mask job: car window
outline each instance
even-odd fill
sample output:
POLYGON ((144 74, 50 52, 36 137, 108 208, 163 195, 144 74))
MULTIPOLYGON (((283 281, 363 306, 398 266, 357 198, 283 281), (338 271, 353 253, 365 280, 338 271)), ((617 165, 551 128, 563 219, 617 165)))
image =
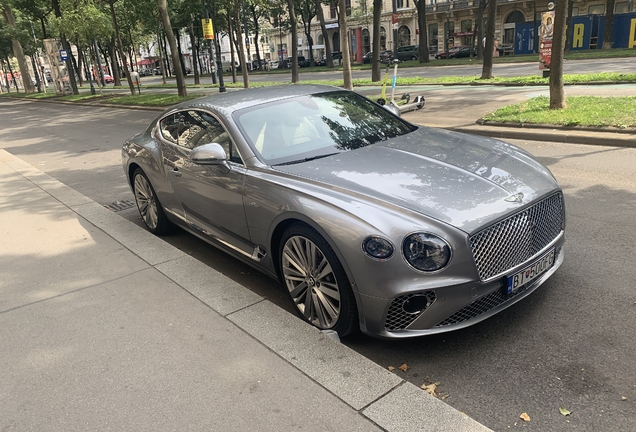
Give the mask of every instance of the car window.
POLYGON ((162 134, 168 141, 186 149, 190 150, 204 144, 217 143, 221 145, 225 151, 229 161, 242 164, 242 160, 236 147, 228 133, 216 118, 207 112, 195 110, 188 110, 179 112, 165 118, 161 121, 161 126, 162 134))
POLYGON ((160 120, 160 128, 162 137, 167 141, 177 145, 178 133, 178 122, 174 114, 169 115, 160 120))
POLYGON ((272 165, 292 162, 360 148, 377 142, 408 133, 414 130, 410 125, 367 99, 351 92, 331 92, 286 99, 237 111, 234 116, 248 142, 263 161, 272 165))

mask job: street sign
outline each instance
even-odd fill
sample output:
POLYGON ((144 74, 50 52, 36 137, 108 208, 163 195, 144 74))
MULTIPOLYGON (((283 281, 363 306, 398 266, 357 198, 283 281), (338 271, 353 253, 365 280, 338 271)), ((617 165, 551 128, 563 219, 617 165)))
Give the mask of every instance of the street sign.
POLYGON ((68 51, 63 49, 58 51, 60 52, 59 53, 61 61, 67 61, 69 58, 68 51))
POLYGON ((245 43, 246 49, 250 50, 250 42, 249 37, 246 37, 245 39, 245 43))
POLYGON ((203 18, 202 21, 202 26, 204 35, 204 39, 214 40, 214 31, 213 29, 212 20, 207 18, 203 18))
POLYGON ((328 29, 332 29, 340 27, 338 23, 328 23, 330 24, 325 24, 325 28, 328 29))

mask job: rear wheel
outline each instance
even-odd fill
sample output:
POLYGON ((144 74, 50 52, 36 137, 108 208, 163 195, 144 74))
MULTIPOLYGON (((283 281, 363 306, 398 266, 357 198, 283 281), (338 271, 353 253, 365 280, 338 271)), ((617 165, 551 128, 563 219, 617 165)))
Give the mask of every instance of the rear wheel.
POLYGON ((133 187, 136 204, 141 217, 148 229, 154 234, 159 235, 164 234, 168 231, 170 224, 165 215, 154 190, 143 170, 137 168, 133 175, 133 187))
POLYGON ((353 332, 356 328, 358 319, 354 296, 349 281, 339 260, 325 239, 315 229, 303 224, 294 224, 287 229, 283 235, 279 257, 282 278, 291 300, 298 313, 303 319, 321 330, 328 329, 336 331, 341 337, 353 332))

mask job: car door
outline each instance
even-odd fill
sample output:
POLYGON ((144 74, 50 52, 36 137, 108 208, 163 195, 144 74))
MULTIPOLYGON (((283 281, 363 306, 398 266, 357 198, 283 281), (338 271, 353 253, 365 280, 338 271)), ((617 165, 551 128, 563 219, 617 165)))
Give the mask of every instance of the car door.
POLYGON ((234 249, 251 255, 253 249, 249 240, 249 234, 243 204, 243 186, 246 169, 236 147, 227 131, 215 116, 207 111, 190 109, 178 112, 175 117, 178 122, 178 135, 176 144, 169 144, 172 148, 171 156, 164 158, 165 167, 170 179, 175 195, 183 210, 186 223, 195 231, 234 249), (190 154, 198 145, 217 143, 223 147, 228 157, 228 165, 200 165, 191 161, 190 154))

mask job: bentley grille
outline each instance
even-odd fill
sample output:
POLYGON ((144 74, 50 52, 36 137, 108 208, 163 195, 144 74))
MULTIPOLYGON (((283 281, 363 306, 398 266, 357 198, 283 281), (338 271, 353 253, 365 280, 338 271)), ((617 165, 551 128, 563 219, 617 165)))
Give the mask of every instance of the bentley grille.
POLYGON ((563 228, 564 217, 563 198, 560 192, 544 199, 536 204, 519 212, 473 235, 469 238, 474 260, 481 280, 487 280, 523 263, 538 253, 558 236, 563 228))

